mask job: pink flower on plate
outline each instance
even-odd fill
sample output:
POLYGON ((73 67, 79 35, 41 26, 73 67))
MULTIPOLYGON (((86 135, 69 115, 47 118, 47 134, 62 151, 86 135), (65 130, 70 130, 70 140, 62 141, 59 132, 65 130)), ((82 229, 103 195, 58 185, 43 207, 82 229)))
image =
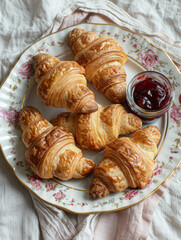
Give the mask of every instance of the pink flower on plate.
POLYGON ((105 36, 106 34, 105 30, 102 30, 100 33, 101 36, 105 36))
POLYGON ((153 50, 149 49, 145 51, 143 51, 139 54, 140 58, 141 65, 142 63, 146 68, 150 68, 150 67, 152 68, 156 66, 159 62, 159 60, 158 56, 154 55, 154 54, 153 50))
POLYGON ((114 35, 116 39, 117 37, 118 39, 119 35, 117 33, 114 35))
POLYGON ((175 104, 171 109, 170 114, 171 119, 172 119, 176 122, 179 120, 181 120, 181 110, 179 110, 176 106, 175 104))
POLYGON ((75 201, 75 199, 73 197, 70 204, 73 206, 75 201))
POLYGON ((138 193, 139 192, 135 190, 132 190, 128 191, 128 192, 125 197, 125 200, 129 200, 136 196, 138 193))
POLYGON ((157 163, 156 165, 153 173, 154 176, 159 175, 162 173, 162 166, 160 164, 160 167, 157 163))
POLYGON ((51 43, 51 46, 55 46, 55 42, 53 40, 51 43))
POLYGON ((36 190, 39 190, 43 187, 41 186, 42 182, 40 178, 39 179, 36 175, 32 175, 34 176, 28 177, 28 180, 33 187, 35 187, 36 190))
POLYGON ((24 77, 27 77, 31 75, 33 71, 33 68, 30 62, 28 61, 24 63, 20 66, 20 67, 18 71, 19 74, 24 77))
POLYGON ((28 54, 30 55, 28 55, 26 56, 30 58, 34 56, 32 54, 28 54))
POLYGON ((67 196, 61 191, 63 190, 59 190, 59 192, 53 194, 53 196, 54 196, 56 201, 59 201, 65 198, 67 196))
POLYGON ((176 154, 179 152, 176 150, 171 150, 171 153, 176 154))
POLYGON ((0 111, 0 118, 4 119, 5 122, 14 125, 12 126, 16 126, 18 122, 18 116, 19 112, 15 109, 10 106, 9 109, 10 110, 2 109, 0 111))
POLYGON ((45 187, 47 188, 47 191, 51 191, 54 190, 54 186, 53 182, 51 182, 47 184, 46 185, 45 187))
POLYGON ((14 142, 14 139, 10 139, 10 142, 13 146, 14 142))
POLYGON ((142 189, 148 188, 152 183, 152 178, 151 176, 146 186, 143 188, 142 189))

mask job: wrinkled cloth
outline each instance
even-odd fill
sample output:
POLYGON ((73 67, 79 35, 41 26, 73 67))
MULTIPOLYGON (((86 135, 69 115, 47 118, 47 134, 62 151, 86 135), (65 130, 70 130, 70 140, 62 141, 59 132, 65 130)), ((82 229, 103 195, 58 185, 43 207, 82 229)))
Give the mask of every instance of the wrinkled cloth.
MULTIPOLYGON (((106 1, 101 3, 94 1, 88 1, 85 3, 78 2, 74 4, 68 9, 62 13, 57 15, 57 16, 50 31, 54 32, 63 28, 83 22, 100 23, 113 23, 123 27, 125 27, 140 34, 148 39, 152 43, 156 46, 162 49, 169 54, 172 60, 181 65, 181 41, 173 41, 170 37, 168 33, 164 34, 163 32, 155 31, 148 27, 143 23, 134 18, 127 14, 127 12, 123 9, 118 7, 110 1, 106 1)), ((176 22, 174 25, 179 26, 176 30, 177 32, 181 24, 180 21, 181 17, 181 13, 179 13, 178 18, 175 18, 176 22)), ((159 19, 158 18, 157 24, 161 31, 162 29, 159 19)), ((145 0, 144 5, 153 8, 145 0)), ((178 4, 176 13, 173 13, 177 15, 179 5, 178 4)), ((160 13, 164 14, 164 7, 160 13)), ((148 12, 146 12, 147 18, 149 18, 148 12)), ((171 7, 170 3, 167 7, 171 7)), ((135 5, 132 3, 132 7, 135 5)))
MULTIPOLYGON (((0 223, 0 239, 64 239, 85 240, 94 239, 117 239, 180 239, 181 231, 180 227, 181 219, 181 214, 178 210, 181 203, 181 196, 179 191, 181 178, 179 173, 180 167, 175 173, 171 179, 154 194, 143 202, 134 207, 114 213, 92 214, 86 216, 69 214, 48 204, 43 202, 32 195, 32 202, 28 192, 17 180, 10 170, 1 153, 0 182, 1 197, 0 202, 1 206, 0 223)), ((181 63, 181 55, 180 51, 181 47, 181 18, 180 1, 123 1, 87 1, 79 2, 67 0, 65 1, 19 1, 8 1, 2 0, 0 4, 0 19, 1 23, 0 28, 0 74, 3 79, 12 65, 19 55, 26 47, 39 38, 49 33, 68 26, 82 22, 113 23, 126 27, 145 36, 156 45, 166 51, 169 55, 179 66, 181 63)))

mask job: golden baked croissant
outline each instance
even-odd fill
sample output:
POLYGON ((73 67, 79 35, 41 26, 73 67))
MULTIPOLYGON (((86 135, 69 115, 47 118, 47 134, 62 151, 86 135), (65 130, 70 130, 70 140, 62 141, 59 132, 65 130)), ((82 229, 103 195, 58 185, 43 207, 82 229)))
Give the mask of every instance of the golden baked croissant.
POLYGON ((108 36, 102 37, 98 37, 94 32, 90 31, 86 31, 82 29, 76 28, 69 33, 68 41, 69 39, 69 44, 73 51, 75 55, 75 59, 79 64, 85 68, 85 75, 88 81, 92 82, 95 88, 102 93, 111 101, 115 103, 121 103, 125 101, 126 95, 126 73, 123 67, 122 67, 127 60, 127 56, 123 49, 115 40, 108 36))
POLYGON ((134 132, 142 127, 142 122, 140 118, 133 114, 127 112, 121 104, 114 104, 104 107, 98 104, 98 111, 88 114, 73 114, 69 112, 59 114, 55 119, 51 120, 51 123, 56 126, 61 126, 65 127, 68 131, 72 132, 75 137, 77 142, 82 148, 90 150, 100 150, 105 148, 106 144, 121 135, 129 134, 134 132))
POLYGON ((37 89, 37 93, 43 102, 48 106, 52 106, 58 108, 65 108, 70 111, 76 113, 88 113, 92 112, 97 111, 97 106, 93 92, 87 87, 86 82, 85 75, 84 77, 85 72, 84 68, 80 66, 77 62, 73 61, 61 61, 55 57, 48 54, 41 53, 33 57, 35 73, 35 79, 38 84, 37 89))
POLYGON ((154 169, 154 158, 157 153, 157 145, 159 142, 161 135, 157 127, 155 126, 148 126, 143 129, 136 132, 130 137, 124 137, 119 139, 115 139, 106 146, 106 150, 104 156, 104 160, 98 164, 94 171, 94 176, 93 180, 91 184, 89 193, 92 198, 102 198, 110 194, 110 192, 120 192, 128 187, 133 188, 142 188, 146 186, 150 177, 151 177, 154 169))
POLYGON ((25 154, 26 161, 33 172, 41 178, 47 179, 51 178, 56 177, 62 180, 68 180, 72 178, 82 178, 89 174, 93 169, 95 165, 94 161, 83 157, 81 150, 75 146, 75 142, 72 134, 62 127, 55 127, 50 123, 47 120, 43 119, 39 111, 33 107, 26 107, 21 110, 19 117, 19 124, 22 130, 23 130, 22 139, 26 147, 28 148, 25 154))

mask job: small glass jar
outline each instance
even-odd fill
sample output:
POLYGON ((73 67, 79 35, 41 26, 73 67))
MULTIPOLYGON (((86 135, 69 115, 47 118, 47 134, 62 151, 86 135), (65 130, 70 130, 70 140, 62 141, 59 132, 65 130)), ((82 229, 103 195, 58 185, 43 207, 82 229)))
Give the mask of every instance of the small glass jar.
POLYGON ((173 87, 171 83, 168 78, 167 78, 162 74, 158 72, 152 71, 146 71, 138 74, 134 76, 130 82, 128 83, 127 90, 126 98, 128 106, 132 112, 142 118, 143 122, 148 122, 150 123, 156 121, 156 120, 167 112, 171 106, 174 99, 174 94, 173 87), (161 102, 161 100, 164 99, 164 90, 166 95, 166 96, 165 100, 161 102), (151 85, 152 86, 152 90, 148 87, 151 85), (156 104, 157 108, 154 108, 154 104, 156 104), (138 101, 142 101, 141 105, 138 101), (161 92, 161 96, 160 98, 160 94, 161 92), (157 104, 157 100, 158 98, 158 102, 157 104), (151 101, 153 101, 153 105, 152 103, 151 101))

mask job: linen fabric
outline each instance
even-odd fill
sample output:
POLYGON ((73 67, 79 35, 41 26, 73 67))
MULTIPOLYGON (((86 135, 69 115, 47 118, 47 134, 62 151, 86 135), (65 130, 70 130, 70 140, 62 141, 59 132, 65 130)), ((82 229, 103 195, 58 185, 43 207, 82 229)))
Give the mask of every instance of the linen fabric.
MULTIPOLYGON (((0 203, 1 207, 0 212, 0 239, 12 239, 16 240, 25 239, 43 239, 47 240, 52 239, 72 239, 76 240, 87 239, 102 239, 106 240, 119 239, 180 239, 181 229, 180 230, 181 214, 178 210, 181 203, 181 194, 178 190, 180 186, 180 168, 176 171, 171 179, 155 193, 143 202, 134 207, 119 212, 99 214, 81 215, 69 214, 42 201, 26 190, 18 181, 11 171, 2 154, 0 154, 1 161, 0 176, 0 186, 1 194, 0 203)), ((181 4, 181 0, 169 1, 159 0, 138 1, 134 0, 130 1, 121 0, 105 1, 86 1, 66 0, 60 1, 56 0, 52 1, 24 0, 11 1, 1 0, 0 5, 0 66, 1 83, 2 81, 21 52, 32 43, 41 37, 58 30, 71 25, 83 22, 100 23, 112 23, 120 25, 145 36, 151 42, 168 53, 172 60, 180 67, 181 63, 181 12, 180 8, 181 4)))

